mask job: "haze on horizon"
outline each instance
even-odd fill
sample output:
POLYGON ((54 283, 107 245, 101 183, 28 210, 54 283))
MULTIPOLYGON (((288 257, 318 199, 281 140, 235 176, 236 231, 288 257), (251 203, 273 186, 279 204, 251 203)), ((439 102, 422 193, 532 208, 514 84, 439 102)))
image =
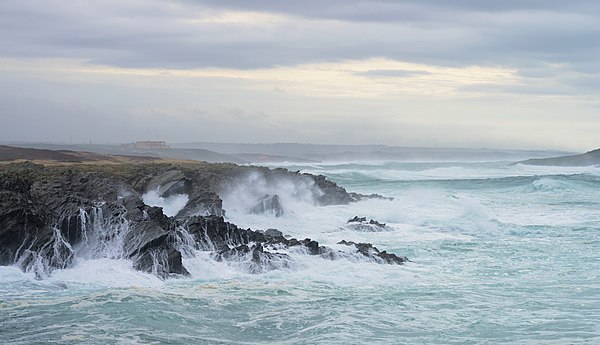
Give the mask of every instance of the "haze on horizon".
POLYGON ((563 1, 409 0, 249 1, 207 0, 83 0, 7 0, 0 2, 0 136, 0 141, 37 141, 114 143, 155 138, 172 142, 287 142, 333 144, 384 144, 388 145, 560 149, 583 151, 599 147, 600 120, 600 1, 563 1))

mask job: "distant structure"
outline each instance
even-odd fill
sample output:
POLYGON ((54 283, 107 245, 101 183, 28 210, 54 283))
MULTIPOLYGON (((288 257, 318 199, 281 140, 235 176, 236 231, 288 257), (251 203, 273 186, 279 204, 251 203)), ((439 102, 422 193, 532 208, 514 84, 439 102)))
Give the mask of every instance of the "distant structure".
POLYGON ((137 141, 134 143, 122 144, 121 147, 125 149, 132 150, 153 150, 168 149, 171 147, 167 145, 165 141, 137 141))

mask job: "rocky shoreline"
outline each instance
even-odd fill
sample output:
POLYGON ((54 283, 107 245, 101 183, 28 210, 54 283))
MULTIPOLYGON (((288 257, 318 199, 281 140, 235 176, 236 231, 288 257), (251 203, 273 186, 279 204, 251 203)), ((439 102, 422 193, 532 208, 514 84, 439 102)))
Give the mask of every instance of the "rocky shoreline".
MULTIPOLYGON (((257 176, 268 185, 287 181, 304 185, 317 205, 348 204, 369 196, 352 193, 321 176, 291 172, 285 169, 202 163, 149 163, 88 165, 84 164, 47 166, 25 162, 6 164, 0 168, 0 265, 17 265, 25 271, 32 272, 39 278, 47 277, 53 270, 71 267, 77 258, 99 258, 130 259, 136 269, 154 274, 162 278, 189 275, 181 260, 193 255, 196 250, 208 251, 213 259, 219 261, 243 261, 248 272, 258 273, 289 266, 293 263, 290 253, 313 255, 332 260, 350 256, 384 264, 402 264, 407 258, 381 251, 369 244, 340 241, 353 250, 345 251, 328 248, 308 238, 304 239, 287 238, 277 230, 262 231, 238 228, 224 219, 223 201, 218 194, 250 176, 257 176), (167 216, 163 208, 150 205, 143 199, 148 191, 154 191, 159 198, 185 197, 185 205, 171 216, 167 216)), ((284 214, 277 195, 262 195, 251 209, 257 212, 270 212, 275 215, 284 214)))

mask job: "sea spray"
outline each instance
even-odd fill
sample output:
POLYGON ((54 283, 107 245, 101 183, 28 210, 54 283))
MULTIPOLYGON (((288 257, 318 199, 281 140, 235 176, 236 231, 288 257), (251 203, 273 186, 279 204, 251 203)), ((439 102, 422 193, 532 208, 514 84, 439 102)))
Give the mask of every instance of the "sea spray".
POLYGON ((229 212, 250 213, 258 213, 251 211, 257 208, 257 203, 263 203, 265 196, 277 197, 277 203, 281 205, 282 211, 268 207, 262 207, 263 212, 257 212, 269 215, 284 215, 283 209, 293 213, 300 213, 307 207, 311 207, 317 204, 317 198, 324 194, 315 184, 313 180, 299 176, 295 179, 291 179, 287 177, 271 177, 267 179, 261 172, 250 172, 247 176, 241 178, 234 184, 226 186, 220 194, 223 200, 224 209, 229 212))
POLYGON ((159 195, 159 189, 158 188, 149 191, 143 194, 142 198, 145 204, 152 206, 162 207, 164 214, 170 217, 174 216, 185 207, 189 200, 189 196, 185 194, 175 194, 167 197, 163 197, 159 195))

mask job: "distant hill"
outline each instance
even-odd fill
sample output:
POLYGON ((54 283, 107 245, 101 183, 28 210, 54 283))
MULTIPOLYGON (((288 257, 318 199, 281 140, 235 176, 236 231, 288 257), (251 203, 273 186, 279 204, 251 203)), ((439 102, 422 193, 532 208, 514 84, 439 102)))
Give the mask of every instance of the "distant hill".
MULTIPOLYGON (((126 149, 120 145, 98 145, 76 144, 72 145, 60 144, 28 143, 20 143, 18 144, 10 144, 12 148, 35 149, 40 150, 39 154, 46 155, 51 155, 46 151, 57 152, 86 152, 89 154, 94 153, 102 155, 135 157, 133 156, 153 157, 156 159, 162 158, 180 160, 190 160, 205 161, 211 163, 232 163, 243 164, 249 162, 240 157, 233 155, 220 153, 204 149, 197 149, 193 148, 187 149, 172 148, 151 150, 147 149, 136 150, 134 149, 126 149)), ((63 162, 73 158, 63 157, 63 162)), ((55 154, 54 157, 61 158, 55 154)), ((56 161, 61 159, 52 159, 56 161)))
POLYGON ((530 159, 513 163, 514 164, 536 165, 547 166, 593 166, 600 165, 600 149, 596 149, 583 154, 564 156, 548 158, 530 159))
POLYGON ((321 161, 308 159, 277 155, 258 154, 252 153, 240 153, 233 156, 235 156, 252 163, 280 163, 284 162, 305 163, 317 163, 321 161))
MULTIPOLYGON (((506 161, 511 162, 534 158, 545 158, 575 154, 571 152, 549 150, 522 150, 477 148, 405 147, 381 145, 333 145, 285 143, 269 144, 201 143, 176 144, 169 143, 170 148, 150 149, 140 149, 130 148, 125 145, 111 144, 76 144, 26 143, 6 143, 7 145, 33 149, 53 150, 59 152, 91 152, 103 155, 140 156, 169 159, 205 161, 211 163, 260 164, 289 162, 302 163, 330 162, 367 161, 506 161)), ((60 158, 64 160, 75 159, 70 156, 60 158)))
POLYGON ((153 153, 163 158, 190 160, 203 161, 211 163, 232 163, 241 164, 248 163, 248 161, 234 155, 220 153, 204 149, 190 149, 168 148, 170 149, 165 149, 150 151, 153 153))
POLYGON ((335 161, 339 162, 346 161, 421 161, 425 160, 436 161, 516 161, 535 157, 542 158, 571 154, 572 152, 549 150, 524 150, 502 149, 468 148, 405 147, 381 145, 331 145, 287 143, 250 143, 246 144, 197 142, 198 143, 171 143, 172 147, 184 149, 203 149, 231 155, 255 162, 266 162, 293 161, 300 162, 304 160, 313 161, 335 161))
POLYGON ((139 156, 119 156, 109 155, 87 152, 64 150, 56 150, 29 148, 16 147, 0 145, 0 161, 16 161, 20 160, 41 161, 68 163, 99 162, 115 162, 113 163, 147 161, 160 160, 160 158, 139 156))

